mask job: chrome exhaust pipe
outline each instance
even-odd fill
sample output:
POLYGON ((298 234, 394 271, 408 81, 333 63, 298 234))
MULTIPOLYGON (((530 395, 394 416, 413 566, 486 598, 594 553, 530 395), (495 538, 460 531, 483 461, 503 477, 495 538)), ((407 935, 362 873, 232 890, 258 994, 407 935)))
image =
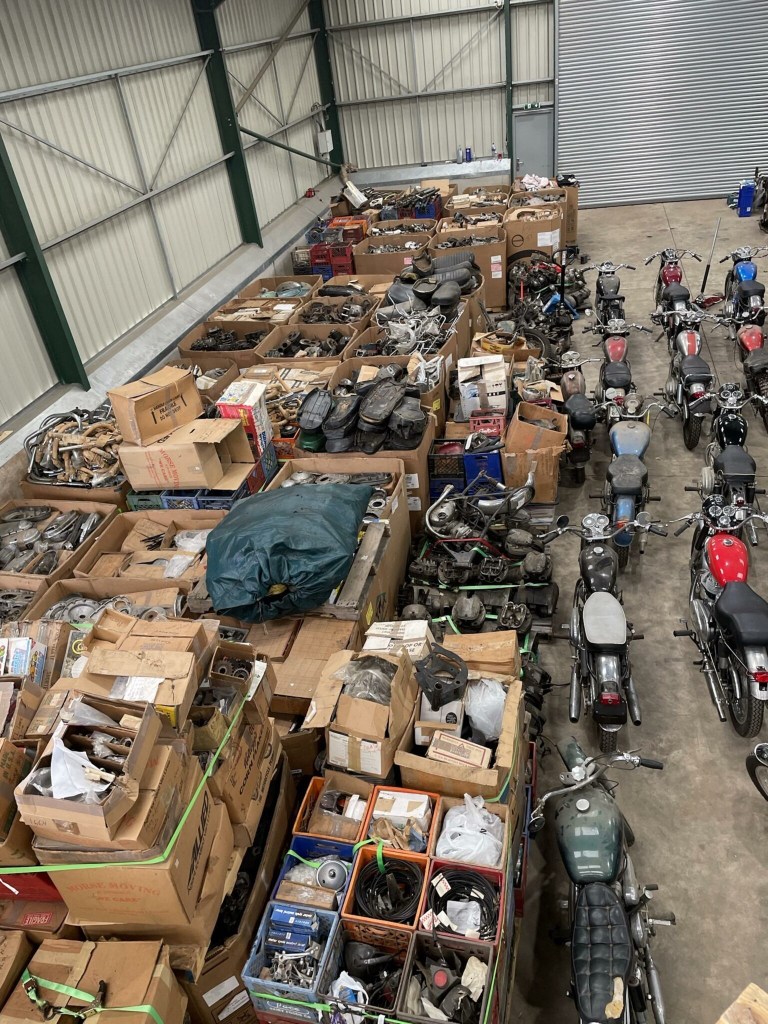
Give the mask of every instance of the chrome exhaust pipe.
POLYGON ((725 708, 726 703, 719 676, 707 653, 702 650, 702 656, 703 660, 702 669, 710 694, 712 701, 716 708, 720 721, 725 722, 726 718, 725 708))
POLYGON ((638 696, 632 675, 630 674, 625 685, 627 702, 629 714, 632 721, 635 726, 641 725, 641 715, 638 696))
POLYGON ((578 722, 580 717, 582 701, 581 692, 581 687, 578 669, 578 663, 575 659, 572 665, 569 696, 569 718, 572 723, 578 722))
POLYGON ((664 1003, 661 988, 660 976, 653 959, 649 947, 645 948, 645 965, 646 975, 652 1008, 656 1024, 666 1024, 666 1016, 664 1003))

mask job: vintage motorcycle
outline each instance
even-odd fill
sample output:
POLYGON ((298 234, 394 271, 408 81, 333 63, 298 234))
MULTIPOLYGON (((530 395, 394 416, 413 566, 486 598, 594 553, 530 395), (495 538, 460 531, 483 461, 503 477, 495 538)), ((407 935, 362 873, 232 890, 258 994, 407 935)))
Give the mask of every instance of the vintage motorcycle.
POLYGON ((592 264, 583 268, 584 272, 596 270, 598 275, 595 290, 595 316, 599 324, 605 325, 611 320, 625 320, 624 297, 621 293, 621 282, 617 272, 621 269, 636 270, 634 266, 625 263, 615 264, 610 260, 597 264, 592 264))
POLYGON ((615 784, 604 777, 611 766, 630 770, 640 767, 661 770, 664 763, 624 751, 588 758, 575 739, 557 746, 567 770, 560 776, 562 787, 545 793, 535 805, 529 824, 529 835, 536 835, 545 825, 545 806, 552 799, 556 800, 555 823, 560 854, 570 879, 569 908, 571 959, 571 992, 581 1024, 612 1021, 621 1024, 647 1024, 649 1004, 656 1024, 666 1024, 666 1015, 658 969, 653 958, 650 943, 658 927, 676 924, 674 914, 650 914, 649 904, 659 885, 639 883, 629 851, 636 837, 614 799, 615 784))
POLYGON ((583 333, 592 333, 600 335, 600 339, 593 347, 602 347, 602 362, 599 372, 599 378, 595 390, 595 400, 600 403, 607 401, 613 402, 619 405, 633 389, 631 366, 627 357, 629 332, 634 329, 647 333, 651 333, 649 329, 641 325, 629 323, 621 318, 588 326, 583 329, 583 333))
POLYGON ((746 246, 735 249, 719 260, 720 264, 732 261, 726 274, 724 286, 724 312, 726 316, 732 316, 737 308, 760 310, 763 304, 764 287, 757 282, 757 266, 754 260, 768 255, 768 246, 753 247, 746 246), (758 288, 750 287, 759 284, 758 288))
MULTIPOLYGON (((650 444, 652 429, 646 420, 654 407, 671 418, 678 413, 661 402, 645 403, 644 396, 634 392, 624 396, 619 405, 614 398, 598 408, 603 411, 610 426, 609 439, 613 457, 607 468, 603 491, 590 497, 601 498, 603 514, 607 515, 615 531, 613 542, 621 570, 627 566, 635 534, 630 526, 650 501, 657 501, 661 499, 650 495, 647 467, 643 459, 650 444)), ((640 554, 644 553, 647 536, 642 533, 639 538, 640 554)))
MULTIPOLYGON (((718 325, 726 328, 738 354, 743 367, 747 388, 751 393, 768 398, 768 352, 764 329, 765 310, 764 305, 764 286, 758 281, 748 281, 738 285, 734 298, 728 306, 730 313, 717 318, 718 325), (749 288, 753 293, 745 302, 742 292, 749 288)), ((763 407, 760 412, 765 425, 768 430, 768 408, 763 407)))
POLYGON ((760 743, 755 746, 753 753, 747 757, 746 762, 747 770, 754 784, 763 797, 768 801, 768 743, 760 743))
POLYGON ((698 328, 703 320, 715 318, 687 306, 679 309, 669 309, 651 314, 651 321, 664 325, 670 360, 669 374, 665 386, 664 393, 667 400, 675 405, 682 418, 684 443, 687 449, 694 450, 699 443, 706 403, 702 400, 714 381, 714 375, 707 362, 701 357, 702 339, 698 328))
POLYGON ((754 737, 759 733, 768 696, 768 603, 748 585, 749 560, 747 547, 736 535, 748 522, 758 520, 768 524, 768 517, 743 505, 727 505, 722 495, 715 494, 703 499, 701 511, 684 516, 674 535, 678 536, 695 523, 690 562, 689 616, 684 629, 674 631, 674 636, 691 638, 701 654, 700 666, 721 721, 725 721, 727 709, 735 732, 744 737, 754 737))
MULTIPOLYGON (((568 516, 559 516, 555 529, 539 538, 544 545, 568 532, 581 537, 579 560, 580 576, 575 587, 569 629, 570 643, 573 649, 569 699, 569 716, 572 723, 579 720, 582 708, 592 717, 598 732, 600 750, 607 753, 617 750, 618 735, 628 716, 636 727, 641 723, 640 705, 632 675, 629 653, 629 642, 643 638, 626 619, 618 591, 618 557, 609 543, 618 531, 612 528, 607 516, 591 512, 583 518, 580 527, 570 527, 568 516)), ((640 512, 633 522, 621 528, 667 535, 667 530, 652 522, 648 512, 640 512)))
POLYGON ((688 300, 690 297, 686 289, 682 287, 683 272, 681 262, 684 257, 689 256, 701 263, 701 256, 692 250, 668 248, 650 255, 644 260, 644 265, 649 265, 658 257, 660 262, 654 290, 654 302, 657 308, 662 308, 665 300, 665 290, 666 292, 666 301, 672 300, 675 295, 682 296, 682 292, 686 293, 688 300), (683 290, 678 292, 678 288, 683 290))

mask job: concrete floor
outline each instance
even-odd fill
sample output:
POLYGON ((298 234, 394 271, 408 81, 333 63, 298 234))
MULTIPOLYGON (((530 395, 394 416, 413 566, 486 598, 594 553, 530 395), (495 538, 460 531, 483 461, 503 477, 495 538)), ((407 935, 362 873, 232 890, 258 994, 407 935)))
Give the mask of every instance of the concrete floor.
MULTIPOLYGON (((739 738, 728 723, 721 724, 694 661, 693 642, 670 635, 686 612, 690 532, 676 540, 651 536, 643 559, 633 556, 622 581, 627 618, 647 637, 632 647, 633 670, 644 718, 641 727, 625 726, 623 749, 641 747, 644 755, 664 760, 665 771, 614 772, 620 784, 617 797, 638 838, 632 855, 641 881, 658 882, 655 906, 676 913, 677 928, 661 928, 653 948, 662 979, 669 1024, 712 1024, 750 981, 768 988, 768 809, 747 776, 743 762, 753 742, 739 738)), ((722 216, 715 261, 738 245, 767 243, 755 220, 741 220, 720 201, 634 206, 580 212, 580 246, 595 261, 608 258, 637 265, 637 272, 621 271, 628 320, 648 325, 657 263, 644 269, 643 257, 666 246, 694 249, 705 257, 702 264, 686 261, 686 283, 693 296, 698 294, 716 220, 722 216)), ((565 923, 561 903, 568 890, 551 823, 532 844, 524 922, 511 1019, 529 1024, 553 1024, 576 1019, 573 1004, 568 998, 570 949, 552 943, 549 930, 565 923)), ((698 508, 698 496, 682 490, 699 476, 706 437, 694 453, 683 448, 681 422, 660 417, 646 459, 653 492, 663 498, 650 509, 665 521, 698 508)), ((539 790, 555 787, 561 764, 553 744, 572 733, 596 750, 590 722, 568 723, 566 684, 548 696, 546 733, 553 752, 540 763, 539 790)), ((638 388, 646 394, 661 389, 667 376, 666 342, 654 343, 652 335, 633 334, 629 356, 638 388)), ((609 457, 605 429, 599 429, 585 487, 578 490, 560 489, 559 509, 575 522, 600 504, 587 496, 600 489, 609 457)), ((576 576, 578 541, 570 537, 552 545, 556 576, 561 588, 557 624, 567 620, 576 576)), ((721 382, 743 379, 723 330, 708 329, 703 353, 721 382)), ((563 640, 542 647, 542 662, 559 685, 569 682, 570 645, 563 640)), ((749 449, 757 462, 761 486, 768 484, 768 437, 760 420, 750 420, 749 449)), ((752 552, 751 584, 768 597, 768 533, 761 531, 759 547, 752 552)), ((721 290, 727 265, 714 264, 707 291, 721 290)), ((576 346, 586 355, 589 341, 577 335, 576 346)), ((761 262, 759 277, 768 280, 768 262, 761 262)), ((594 384, 596 369, 589 365, 588 384, 594 384)))

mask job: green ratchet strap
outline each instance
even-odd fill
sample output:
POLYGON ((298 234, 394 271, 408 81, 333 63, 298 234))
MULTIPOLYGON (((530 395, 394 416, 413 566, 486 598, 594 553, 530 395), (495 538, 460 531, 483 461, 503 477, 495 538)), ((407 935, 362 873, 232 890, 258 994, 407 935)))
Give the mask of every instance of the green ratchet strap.
POLYGON ((26 968, 21 975, 22 986, 28 997, 42 1012, 46 1021, 59 1014, 83 1019, 104 1012, 129 1012, 140 1013, 151 1016, 156 1024, 164 1024, 163 1020, 155 1008, 148 1004, 118 1007, 106 1007, 102 1005, 106 989, 105 983, 100 982, 98 995, 94 996, 73 987, 46 980, 32 974, 26 968), (55 1006, 40 996, 39 987, 85 1002, 86 1006, 81 1007, 55 1006))
POLYGON ((39 865, 22 867, 4 867, 0 869, 0 879, 8 875, 22 874, 53 873, 62 871, 95 870, 104 868, 152 866, 163 863, 169 859, 183 828, 214 769, 238 721, 249 698, 247 693, 234 713, 231 721, 200 782, 194 792, 164 850, 157 856, 145 861, 103 862, 76 864, 59 864, 44 866, 39 865))

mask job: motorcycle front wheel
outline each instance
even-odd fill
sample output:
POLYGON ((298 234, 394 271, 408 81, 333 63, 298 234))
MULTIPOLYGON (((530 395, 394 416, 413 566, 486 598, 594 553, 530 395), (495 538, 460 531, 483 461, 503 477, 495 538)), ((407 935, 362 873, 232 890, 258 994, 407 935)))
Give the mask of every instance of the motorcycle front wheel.
POLYGON ((752 738, 758 735, 762 726, 764 709, 764 702, 756 699, 749 691, 749 680, 743 672, 741 678, 742 697, 738 700, 732 699, 729 704, 729 712, 732 724, 738 735, 747 738, 752 738))
POLYGON ((683 425, 683 436, 685 447, 689 450, 693 450, 698 446, 701 435, 702 427, 702 419, 693 415, 689 412, 684 420, 683 425))
POLYGON ((753 783, 764 798, 768 801, 768 766, 753 754, 750 754, 746 759, 746 765, 748 773, 753 783))

